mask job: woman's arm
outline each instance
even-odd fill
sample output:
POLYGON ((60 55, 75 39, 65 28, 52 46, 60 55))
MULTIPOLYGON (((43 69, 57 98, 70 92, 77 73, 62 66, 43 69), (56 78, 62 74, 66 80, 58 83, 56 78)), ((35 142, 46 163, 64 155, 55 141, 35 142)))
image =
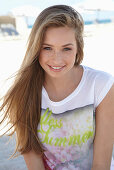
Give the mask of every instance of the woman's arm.
POLYGON ((40 158, 42 157, 38 155, 33 151, 31 151, 25 154, 23 154, 24 159, 26 163, 28 170, 45 170, 45 169, 42 158, 40 158))
POLYGON ((96 110, 96 130, 94 144, 93 161, 93 165, 92 170, 110 170, 111 159, 112 157, 112 152, 114 141, 114 84, 106 96, 103 100, 99 105, 96 110))

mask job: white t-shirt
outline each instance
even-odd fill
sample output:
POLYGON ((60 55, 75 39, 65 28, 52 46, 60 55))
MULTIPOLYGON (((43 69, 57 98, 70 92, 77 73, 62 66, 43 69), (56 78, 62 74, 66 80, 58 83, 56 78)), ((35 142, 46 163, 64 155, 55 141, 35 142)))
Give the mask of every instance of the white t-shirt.
POLYGON ((82 65, 83 67, 83 75, 81 80, 77 88, 68 96, 64 99, 58 102, 54 102, 50 100, 48 94, 43 86, 42 93, 42 102, 41 107, 42 107, 40 123, 38 127, 38 135, 46 151, 45 152, 46 157, 48 158, 47 163, 52 170, 91 170, 91 168, 93 157, 93 142, 95 131, 95 110, 96 108, 104 98, 112 86, 114 82, 114 78, 109 74, 102 71, 96 70, 82 65))

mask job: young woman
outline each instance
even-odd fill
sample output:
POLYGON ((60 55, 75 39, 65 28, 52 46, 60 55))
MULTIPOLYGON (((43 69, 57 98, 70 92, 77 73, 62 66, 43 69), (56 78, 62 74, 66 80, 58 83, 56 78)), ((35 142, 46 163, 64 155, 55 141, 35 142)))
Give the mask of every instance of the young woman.
POLYGON ((27 166, 29 170, 42 170, 46 169, 67 170, 110 170, 110 165, 114 140, 114 107, 113 103, 114 99, 114 79, 110 74, 81 65, 83 58, 83 49, 84 45, 83 38, 83 29, 84 25, 83 20, 79 13, 70 7, 65 5, 56 5, 47 8, 40 13, 36 20, 31 32, 25 57, 21 67, 12 86, 5 96, 0 110, 5 110, 4 119, 8 117, 12 129, 12 133, 16 133, 16 140, 17 142, 16 151, 23 155, 27 166))

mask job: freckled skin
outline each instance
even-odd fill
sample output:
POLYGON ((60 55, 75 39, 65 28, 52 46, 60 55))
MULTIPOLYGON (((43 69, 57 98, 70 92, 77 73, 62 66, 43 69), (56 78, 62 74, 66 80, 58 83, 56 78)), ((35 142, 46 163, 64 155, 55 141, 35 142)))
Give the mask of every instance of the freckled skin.
POLYGON ((42 48, 39 59, 40 64, 44 70, 45 71, 45 75, 50 77, 53 78, 61 77, 67 74, 67 73, 72 74, 74 67, 75 59, 77 51, 77 46, 75 37, 75 33, 73 29, 71 28, 65 27, 61 27, 55 28, 57 27, 50 27, 52 28, 48 28, 45 34, 43 43, 42 48), (60 69, 56 70, 51 67, 61 67, 60 69))

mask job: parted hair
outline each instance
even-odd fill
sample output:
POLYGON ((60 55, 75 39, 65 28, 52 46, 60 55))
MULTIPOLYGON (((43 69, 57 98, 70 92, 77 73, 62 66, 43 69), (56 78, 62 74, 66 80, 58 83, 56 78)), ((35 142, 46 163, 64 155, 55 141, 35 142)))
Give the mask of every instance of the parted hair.
POLYGON ((25 56, 21 66, 18 72, 15 77, 15 80, 10 88, 2 99, 2 103, 0 107, 0 111, 4 111, 4 117, 0 123, 4 123, 6 119, 8 120, 7 124, 9 128, 10 133, 11 137, 15 132, 16 136, 16 144, 15 155, 18 151, 21 154, 27 153, 31 150, 35 151, 38 155, 44 152, 42 145, 37 134, 37 128, 40 121, 41 113, 41 106, 42 88, 44 81, 44 71, 39 63, 39 56, 43 41, 46 30, 50 27, 61 27, 67 26, 75 30, 75 34, 78 51, 77 52, 75 64, 77 66, 82 62, 83 58, 83 49, 84 45, 83 38, 83 31, 84 23, 82 18, 80 14, 76 10, 69 6, 65 5, 55 5, 47 8, 42 11, 38 16, 34 24, 29 37, 25 56))

